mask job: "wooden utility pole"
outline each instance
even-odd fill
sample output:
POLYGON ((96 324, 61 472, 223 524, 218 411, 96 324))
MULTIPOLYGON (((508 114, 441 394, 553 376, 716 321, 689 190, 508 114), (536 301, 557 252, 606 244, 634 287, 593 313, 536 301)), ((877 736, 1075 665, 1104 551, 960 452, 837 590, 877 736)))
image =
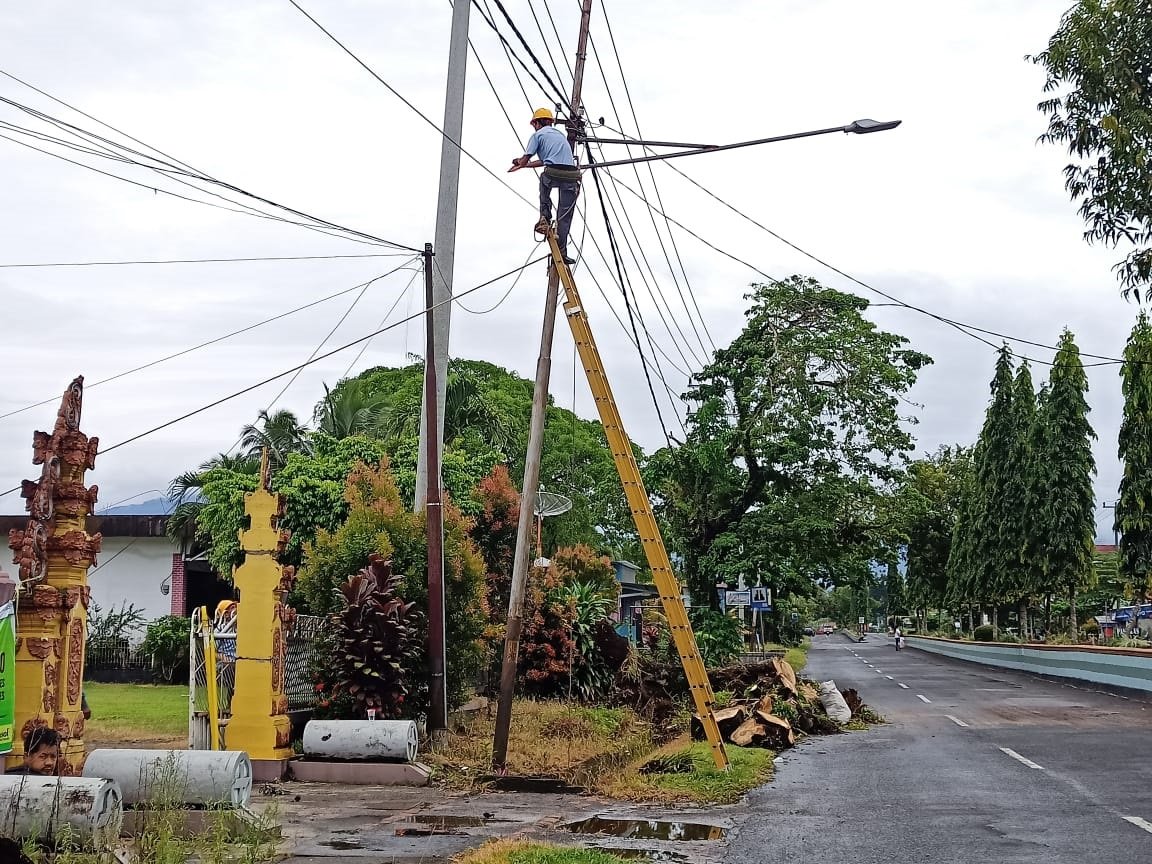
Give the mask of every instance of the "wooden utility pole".
MULTIPOLYGON (((428 729, 434 743, 447 731, 446 663, 446 645, 443 539, 443 519, 441 485, 440 452, 434 435, 426 435, 425 440, 425 454, 427 467, 426 504, 428 612, 429 704, 428 729)), ((437 330, 433 315, 435 306, 433 276, 433 244, 426 244, 424 254, 426 302, 425 419, 429 430, 437 429, 437 370, 434 360, 437 343, 437 330)))
MULTIPOLYGON (((556 309, 559 302, 559 277, 555 263, 549 265, 544 317, 536 375, 519 515, 504 651, 501 673, 499 700, 494 734, 492 763, 494 770, 502 772, 506 769, 508 740, 516 678, 524 598, 529 565, 533 516, 536 492, 539 485, 539 473, 550 378, 552 345, 555 326, 556 309)), ((592 0, 583 0, 568 124, 568 139, 575 156, 577 139, 581 125, 580 104, 587 47, 592 0)))

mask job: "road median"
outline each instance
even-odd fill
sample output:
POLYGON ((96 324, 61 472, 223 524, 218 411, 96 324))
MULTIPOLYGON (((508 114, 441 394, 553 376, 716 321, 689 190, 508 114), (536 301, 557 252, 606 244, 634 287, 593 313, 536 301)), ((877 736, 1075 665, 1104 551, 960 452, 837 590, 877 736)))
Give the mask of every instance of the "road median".
POLYGON ((1065 646, 1034 644, 1014 644, 964 641, 914 635, 906 639, 906 646, 960 660, 1050 677, 1095 683, 1148 693, 1152 691, 1152 651, 1145 649, 1131 649, 1074 645, 1065 646))

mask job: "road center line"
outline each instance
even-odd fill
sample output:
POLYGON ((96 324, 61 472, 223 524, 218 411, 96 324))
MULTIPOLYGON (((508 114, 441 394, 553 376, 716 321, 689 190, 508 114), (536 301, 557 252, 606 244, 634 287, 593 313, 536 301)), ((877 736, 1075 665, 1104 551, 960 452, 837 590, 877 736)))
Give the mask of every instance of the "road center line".
POLYGON ((1152 823, 1140 817, 1132 816, 1122 816, 1123 820, 1128 822, 1152 834, 1152 823))
POLYGON ((1038 770, 1045 770, 1042 766, 1024 757, 1010 748, 1000 747, 999 749, 1008 756, 1029 767, 1038 770))
POLYGON ((944 715, 955 724, 960 727, 966 728, 970 725, 965 722, 950 714, 944 715))
POLYGON ((926 704, 931 704, 931 700, 930 700, 926 697, 920 694, 917 694, 917 698, 919 699, 926 704))
POLYGON ((886 679, 890 680, 894 680, 892 675, 885 675, 886 679))
POLYGON ((897 682, 899 687, 903 689, 909 689, 907 685, 900 682, 897 682))

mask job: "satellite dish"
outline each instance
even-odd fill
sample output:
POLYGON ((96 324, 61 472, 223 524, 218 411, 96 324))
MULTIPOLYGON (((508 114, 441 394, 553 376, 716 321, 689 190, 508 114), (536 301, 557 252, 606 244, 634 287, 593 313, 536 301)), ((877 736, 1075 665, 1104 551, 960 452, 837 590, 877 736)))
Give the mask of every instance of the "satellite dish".
POLYGON ((533 511, 535 516, 539 518, 556 516, 568 512, 574 504, 571 499, 558 493, 548 492, 542 489, 537 492, 533 511))

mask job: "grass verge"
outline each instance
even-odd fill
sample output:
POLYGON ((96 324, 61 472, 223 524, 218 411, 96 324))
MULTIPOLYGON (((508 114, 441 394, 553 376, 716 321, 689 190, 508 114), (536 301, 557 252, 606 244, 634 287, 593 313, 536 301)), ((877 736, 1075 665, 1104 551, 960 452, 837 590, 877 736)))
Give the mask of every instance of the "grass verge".
POLYGON ((86 726, 85 738, 102 744, 162 742, 186 736, 188 727, 188 687, 174 685, 150 685, 85 683, 84 690, 93 716, 86 726))
POLYGON ((767 782, 772 776, 774 753, 769 750, 758 748, 743 748, 731 745, 726 748, 730 762, 730 771, 719 772, 714 765, 708 745, 702 742, 690 743, 685 736, 670 743, 653 755, 636 760, 624 771, 605 779, 599 791, 614 798, 659 802, 732 803, 738 801, 746 792, 767 782), (675 758, 686 753, 691 763, 691 770, 686 772, 641 774, 639 769, 653 757, 675 758))
MULTIPOLYGON (((513 707, 508 752, 508 766, 510 774, 558 777, 575 785, 597 788, 601 780, 632 760, 650 753, 654 747, 651 727, 629 710, 576 706, 550 701, 517 700, 513 707)), ((493 706, 488 713, 477 712, 464 719, 455 720, 448 740, 434 752, 426 750, 422 758, 437 769, 437 777, 455 788, 471 787, 478 777, 490 774, 495 711, 493 706)))
POLYGON ((605 852, 588 848, 559 846, 520 839, 501 839, 491 841, 477 848, 468 851, 453 859, 453 864, 619 864, 625 859, 605 852))
POLYGON ((807 661, 807 654, 811 643, 808 638, 804 638, 801 645, 787 649, 784 659, 792 666, 794 670, 798 673, 805 668, 807 661))

